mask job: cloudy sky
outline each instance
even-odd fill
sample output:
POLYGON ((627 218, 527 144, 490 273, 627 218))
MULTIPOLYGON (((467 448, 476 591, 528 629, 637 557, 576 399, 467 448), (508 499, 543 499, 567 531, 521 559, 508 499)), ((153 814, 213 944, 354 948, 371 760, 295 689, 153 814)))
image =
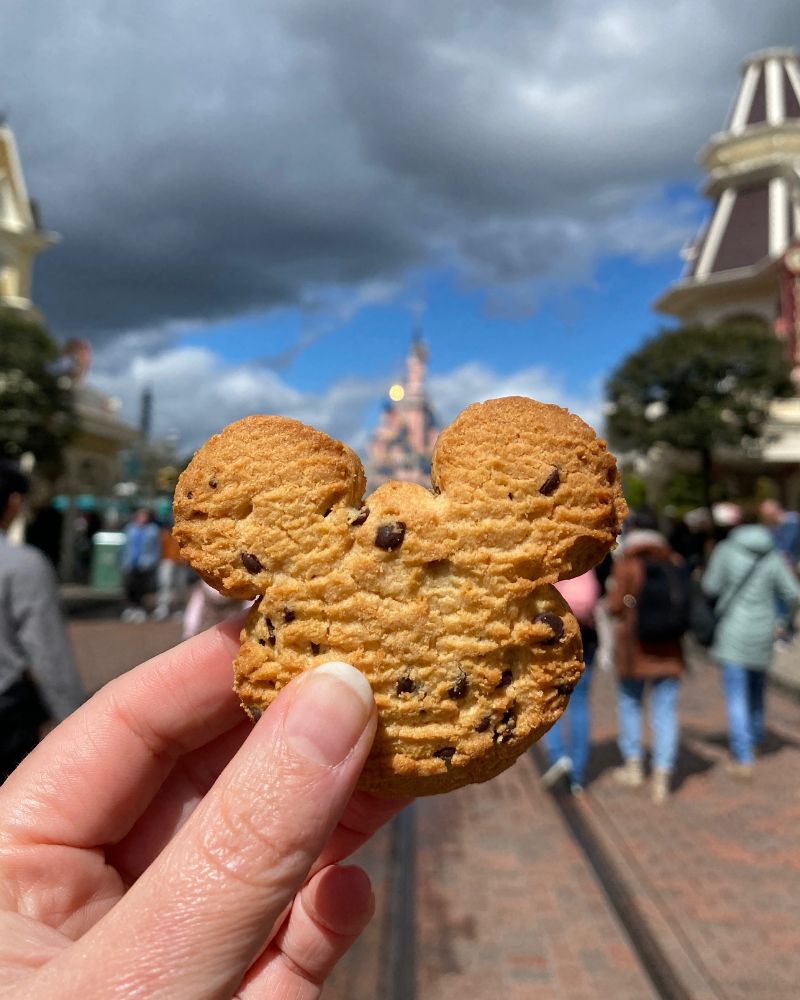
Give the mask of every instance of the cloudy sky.
POLYGON ((44 223, 63 237, 38 263, 34 296, 56 334, 85 336, 95 347, 94 381, 120 398, 133 419, 141 387, 153 387, 157 430, 178 432, 186 449, 246 411, 277 411, 300 417, 360 445, 389 383, 399 375, 412 323, 420 322, 431 348, 432 390, 444 420, 472 399, 518 390, 565 403, 596 420, 606 371, 661 322, 648 307, 680 270, 679 248, 704 216, 695 153, 726 118, 743 56, 766 45, 800 45, 800 7, 795 0, 763 0, 754 19, 752 0, 438 0, 233 0, 141 0, 126 5, 105 0, 4 0, 0 7, 0 104, 16 133, 29 189, 40 202, 44 223))

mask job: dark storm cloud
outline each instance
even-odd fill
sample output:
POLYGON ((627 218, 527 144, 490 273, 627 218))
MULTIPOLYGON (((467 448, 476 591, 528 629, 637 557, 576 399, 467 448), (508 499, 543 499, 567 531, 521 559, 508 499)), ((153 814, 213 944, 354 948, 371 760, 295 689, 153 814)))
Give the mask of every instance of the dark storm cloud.
POLYGON ((226 6, 205 0, 143 0, 132 6, 92 0, 69 6, 56 0, 7 0, 0 9, 0 106, 8 107, 32 193, 41 200, 45 224, 63 234, 63 243, 40 258, 35 295, 57 331, 89 333, 98 344, 121 331, 157 329, 286 304, 323 309, 326 295, 373 281, 397 281, 406 271, 432 262, 447 265, 494 301, 533 302, 539 283, 581 278, 599 253, 673 249, 692 224, 659 199, 665 184, 690 177, 693 156, 710 131, 721 126, 742 56, 765 44, 795 44, 800 38, 796 0, 773 0, 761 6, 755 27, 749 0, 693 0, 665 5, 567 0, 563 3, 316 0, 242 1, 226 6))

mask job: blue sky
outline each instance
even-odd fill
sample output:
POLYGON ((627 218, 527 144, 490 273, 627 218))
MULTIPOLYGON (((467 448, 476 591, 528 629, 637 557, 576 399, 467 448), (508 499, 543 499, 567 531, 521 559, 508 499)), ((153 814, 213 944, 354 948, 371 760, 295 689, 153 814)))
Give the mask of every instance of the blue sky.
MULTIPOLYGON (((652 303, 683 270, 679 255, 667 253, 655 262, 617 256, 599 260, 592 278, 581 285, 544 295, 534 313, 523 316, 507 316, 487 307, 482 291, 464 289, 452 275, 429 275, 423 286, 414 286, 413 295, 363 308, 348 322, 326 328, 323 320, 308 320, 296 309, 249 316, 180 334, 178 347, 212 347, 222 363, 232 368, 278 361, 280 377, 305 393, 325 393, 332 384, 350 377, 376 383, 375 403, 364 408, 365 425, 373 424, 383 397, 378 387, 401 379, 412 330, 418 326, 430 350, 429 375, 436 382, 470 362, 480 364, 498 376, 510 377, 522 369, 543 368, 558 381, 555 398, 560 401, 562 385, 568 384, 574 397, 584 401, 586 416, 595 416, 603 380, 611 369, 646 337, 674 321, 652 311, 652 303), (318 337, 289 360, 287 356, 305 331, 314 331, 319 326, 318 337)), ((698 214, 705 209, 701 198, 697 197, 698 214)))

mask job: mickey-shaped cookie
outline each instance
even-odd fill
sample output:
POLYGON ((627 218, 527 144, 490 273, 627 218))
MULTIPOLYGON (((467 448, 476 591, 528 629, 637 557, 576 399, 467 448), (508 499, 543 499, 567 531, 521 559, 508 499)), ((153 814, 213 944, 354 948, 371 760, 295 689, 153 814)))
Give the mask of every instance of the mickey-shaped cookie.
POLYGON ((583 669, 579 626, 552 583, 587 571, 610 551, 626 511, 613 457, 585 422, 561 408, 511 396, 471 406, 439 435, 433 458, 432 491, 408 482, 387 482, 364 500, 365 478, 360 460, 348 447, 317 430, 281 416, 251 416, 233 424, 203 445, 181 476, 175 493, 175 533, 184 556, 209 584, 228 596, 258 600, 244 625, 234 684, 244 707, 255 718, 296 673, 327 660, 347 660, 370 680, 379 712, 378 734, 360 782, 363 788, 387 794, 430 794, 490 778, 508 766, 558 719, 583 669))

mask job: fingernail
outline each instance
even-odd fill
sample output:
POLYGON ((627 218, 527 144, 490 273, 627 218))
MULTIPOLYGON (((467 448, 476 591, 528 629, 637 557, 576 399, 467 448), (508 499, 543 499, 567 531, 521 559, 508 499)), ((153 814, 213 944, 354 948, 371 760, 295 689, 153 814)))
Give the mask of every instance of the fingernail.
POLYGON ((299 755, 324 766, 334 766, 343 761, 358 741, 371 717, 374 705, 372 690, 365 676, 347 663, 329 662, 304 675, 295 693, 284 723, 284 729, 287 741, 292 750, 299 755))

